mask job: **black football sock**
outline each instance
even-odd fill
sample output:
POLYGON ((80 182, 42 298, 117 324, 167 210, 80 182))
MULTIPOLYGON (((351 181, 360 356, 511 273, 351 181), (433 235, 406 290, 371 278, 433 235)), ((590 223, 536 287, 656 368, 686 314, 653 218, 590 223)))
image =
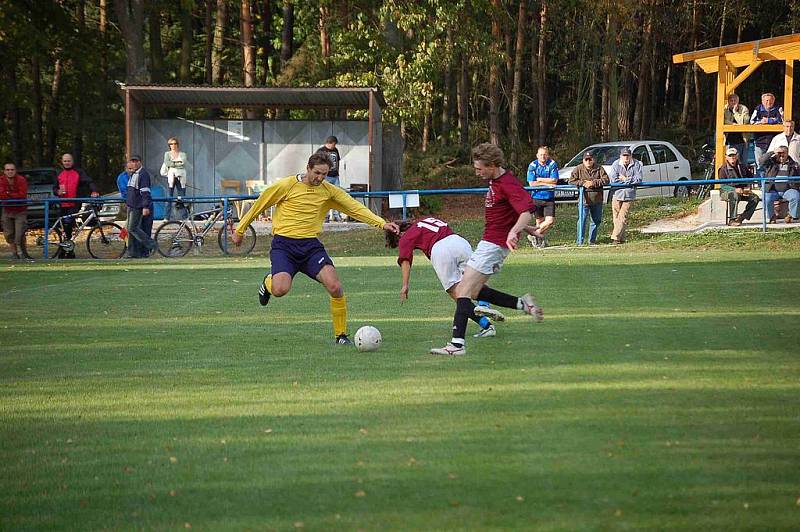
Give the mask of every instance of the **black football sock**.
POLYGON ((465 342, 464 339, 468 321, 471 315, 474 315, 474 304, 470 298, 458 298, 456 302, 456 310, 453 322, 453 335, 451 343, 458 346, 463 346, 465 342))
POLYGON ((488 302, 494 305, 507 308, 518 309, 518 297, 493 289, 488 286, 483 286, 480 291, 477 299, 488 302))

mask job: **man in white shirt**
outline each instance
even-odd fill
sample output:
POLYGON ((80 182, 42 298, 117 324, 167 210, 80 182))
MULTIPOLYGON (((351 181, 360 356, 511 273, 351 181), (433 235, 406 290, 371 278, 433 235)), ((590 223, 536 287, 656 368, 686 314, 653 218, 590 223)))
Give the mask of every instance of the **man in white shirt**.
POLYGON ((786 146, 788 149, 789 156, 796 162, 800 164, 800 134, 795 133, 795 125, 793 120, 787 120, 789 119, 783 121, 783 132, 775 136, 771 141, 767 151, 772 153, 776 152, 778 147, 782 146, 786 146))

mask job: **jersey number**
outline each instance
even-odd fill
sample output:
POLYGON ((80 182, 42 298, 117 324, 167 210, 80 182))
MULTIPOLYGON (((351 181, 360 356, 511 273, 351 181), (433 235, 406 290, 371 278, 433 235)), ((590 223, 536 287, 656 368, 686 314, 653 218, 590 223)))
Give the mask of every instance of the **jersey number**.
POLYGON ((431 217, 418 222, 416 225, 420 228, 424 228, 429 230, 433 232, 437 232, 443 227, 447 227, 447 223, 441 220, 431 217))

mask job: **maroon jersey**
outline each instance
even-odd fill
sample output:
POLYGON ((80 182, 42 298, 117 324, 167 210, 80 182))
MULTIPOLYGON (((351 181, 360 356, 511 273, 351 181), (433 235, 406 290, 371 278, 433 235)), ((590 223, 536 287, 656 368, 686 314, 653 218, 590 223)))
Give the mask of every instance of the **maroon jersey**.
POLYGON ((455 233, 449 227, 447 223, 436 218, 430 217, 417 221, 406 230, 400 239, 398 245, 398 264, 407 261, 413 264, 413 253, 415 249, 420 249, 428 259, 430 259, 432 247, 440 240, 455 233))
POLYGON ((486 196, 485 205, 485 228, 482 239, 507 249, 506 241, 508 233, 518 220, 520 214, 527 211, 531 213, 534 209, 533 200, 528 192, 524 190, 523 186, 511 172, 507 170, 504 174, 495 179, 489 180, 489 189, 486 196))

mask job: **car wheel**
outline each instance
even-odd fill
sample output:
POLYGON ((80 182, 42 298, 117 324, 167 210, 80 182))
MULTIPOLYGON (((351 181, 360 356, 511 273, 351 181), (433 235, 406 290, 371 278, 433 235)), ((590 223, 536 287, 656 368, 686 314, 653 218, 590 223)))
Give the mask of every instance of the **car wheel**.
MULTIPOLYGON (((689 196, 691 187, 688 185, 676 185, 673 192, 673 197, 681 199, 687 199, 689 196)), ((685 181, 685 179, 679 179, 679 181, 685 181)))

